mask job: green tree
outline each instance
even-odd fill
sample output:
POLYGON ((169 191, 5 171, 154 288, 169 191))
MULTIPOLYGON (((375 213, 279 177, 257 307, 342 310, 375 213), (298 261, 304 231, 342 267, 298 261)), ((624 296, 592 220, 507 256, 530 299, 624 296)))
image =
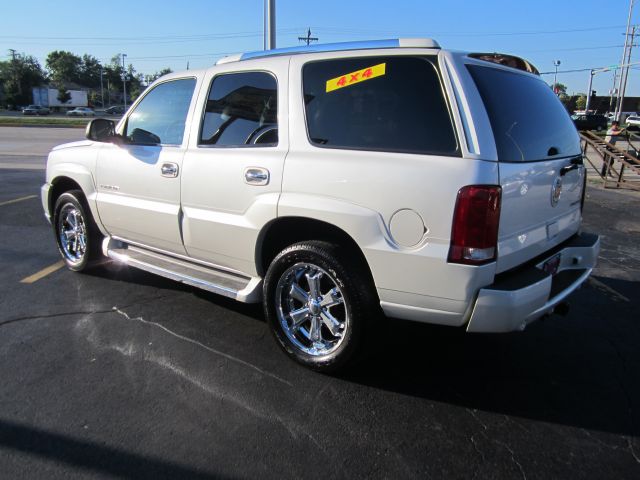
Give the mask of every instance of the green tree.
POLYGON ((171 68, 167 67, 163 69, 150 75, 145 75, 144 78, 146 83, 149 84, 153 83, 156 80, 162 76, 169 74, 173 72, 171 68))
POLYGON ((33 101, 32 88, 42 85, 45 79, 45 75, 40 65, 36 59, 29 55, 17 54, 10 60, 0 62, 0 84, 4 92, 4 99, 5 103, 12 106, 29 104, 33 101))
POLYGON ((104 70, 103 79, 105 84, 109 86, 110 91, 115 92, 122 92, 122 73, 123 71, 121 63, 121 58, 118 54, 112 57, 110 64, 104 66, 104 70))
POLYGON ((79 71, 78 83, 84 86, 95 88, 100 87, 100 75, 103 68, 99 60, 92 56, 87 54, 82 55, 82 60, 79 71))
POLYGON ((59 84, 55 86, 58 90, 57 99, 61 104, 64 104, 70 100, 71 100, 71 94, 66 88, 64 84, 59 84))
POLYGON ((46 66, 49 73, 55 84, 74 82, 79 84, 82 74, 82 58, 70 52, 64 51, 54 51, 49 53, 46 59, 46 66))
POLYGON ((586 107, 586 95, 582 94, 584 95, 580 95, 576 101, 576 109, 579 110, 584 110, 586 107))

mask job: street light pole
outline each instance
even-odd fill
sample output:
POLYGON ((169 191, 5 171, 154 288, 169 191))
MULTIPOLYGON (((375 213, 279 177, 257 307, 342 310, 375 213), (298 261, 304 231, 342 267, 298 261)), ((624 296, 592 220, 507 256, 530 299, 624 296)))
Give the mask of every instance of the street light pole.
POLYGON ((591 93, 593 78, 595 74, 595 70, 591 69, 590 71, 588 87, 587 91, 587 95, 585 109, 585 114, 588 114, 589 108, 590 107, 591 93))
POLYGON ((124 108, 126 111, 127 107, 126 88, 126 77, 125 62, 125 58, 127 55, 123 53, 122 56, 123 77, 123 92, 124 108))
POLYGON ((103 79, 103 69, 101 65, 100 77, 101 95, 101 101, 103 110, 105 108, 104 103, 104 98, 103 79))
POLYGON ((559 60, 554 60, 553 65, 554 63, 555 68, 554 79, 553 87, 554 89, 554 93, 556 93, 556 95, 559 95, 559 92, 557 86, 557 75, 558 67, 561 63, 561 61, 559 60))
POLYGON ((264 0, 264 50, 276 49, 276 13, 275 0, 264 0))

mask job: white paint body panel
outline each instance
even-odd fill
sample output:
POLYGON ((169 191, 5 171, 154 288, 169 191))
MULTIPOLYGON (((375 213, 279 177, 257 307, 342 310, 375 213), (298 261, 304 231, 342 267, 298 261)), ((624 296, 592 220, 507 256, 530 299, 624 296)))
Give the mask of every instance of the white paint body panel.
POLYGON ((289 57, 258 61, 224 64, 208 72, 204 78, 204 87, 195 109, 201 113, 204 109, 211 83, 217 75, 258 70, 272 74, 277 80, 278 90, 278 145, 274 147, 263 147, 249 146, 238 148, 207 146, 198 146, 200 121, 193 122, 189 148, 184 158, 182 181, 183 232, 185 249, 193 258, 256 275, 255 256, 255 246, 261 229, 276 217, 285 160, 289 143, 287 124, 288 118, 288 79, 289 57), (244 171, 250 167, 264 168, 270 173, 267 185, 250 185, 245 182, 244 171))
MULTIPOLYGON (((491 308, 502 308, 502 318, 531 314, 527 307, 544 303, 548 286, 531 285, 515 296, 524 300, 515 305, 488 290, 499 272, 518 266, 574 235, 580 224, 579 198, 580 170, 565 175, 565 193, 560 208, 531 207, 549 193, 547 177, 561 167, 560 163, 500 165, 487 112, 464 62, 471 61, 462 53, 422 48, 393 48, 286 55, 242 61, 227 61, 207 70, 187 72, 198 80, 189 112, 183 145, 175 147, 138 147, 82 142, 51 152, 42 199, 50 194, 47 186, 61 174, 77 180, 85 192, 93 213, 103 232, 171 253, 237 271, 259 283, 256 255, 260 248, 259 240, 266 225, 277 218, 298 217, 322 221, 341 229, 359 245, 373 277, 382 308, 389 316, 455 326, 467 325, 476 306, 474 331, 505 331, 504 324, 491 323, 491 308), (308 141, 302 91, 302 67, 306 62, 333 58, 362 57, 384 55, 425 55, 436 56, 460 147, 459 157, 350 150, 316 147, 308 141), (278 145, 274 147, 215 148, 197 146, 200 124, 212 79, 219 74, 242 71, 267 71, 278 77, 278 145), (455 202, 460 188, 469 185, 503 185, 503 206, 499 236, 498 261, 480 267, 447 263, 455 202), (243 172, 250 166, 270 171, 267 185, 247 185, 243 172), (161 177, 160 165, 166 161, 179 165, 178 178, 161 177), (530 182, 525 196, 520 189, 524 182, 530 182)), ((594 248, 580 267, 592 269, 594 248)), ((160 79, 184 78, 186 74, 173 74, 160 79)), ((120 132, 126 121, 126 115, 117 128, 120 132)))

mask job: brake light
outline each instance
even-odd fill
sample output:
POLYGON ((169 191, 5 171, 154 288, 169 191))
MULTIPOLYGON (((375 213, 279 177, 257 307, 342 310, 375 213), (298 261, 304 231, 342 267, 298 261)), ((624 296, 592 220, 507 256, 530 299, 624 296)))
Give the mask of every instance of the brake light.
POLYGON ((466 186, 459 190, 454 213, 450 248, 448 262, 474 265, 480 265, 494 261, 497 256, 497 246, 501 199, 501 186, 466 186))

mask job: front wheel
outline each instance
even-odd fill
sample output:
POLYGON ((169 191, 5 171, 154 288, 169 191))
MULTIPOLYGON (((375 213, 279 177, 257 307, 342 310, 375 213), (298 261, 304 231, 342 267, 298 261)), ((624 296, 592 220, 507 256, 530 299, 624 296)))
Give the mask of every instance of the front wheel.
POLYGON ((264 310, 271 329, 278 343, 288 355, 298 362, 315 370, 326 372, 334 372, 355 360, 361 352, 365 329, 372 328, 378 314, 378 310, 373 285, 363 267, 342 253, 337 245, 318 241, 310 241, 292 245, 278 254, 271 264, 265 277, 264 310))
POLYGON ((75 271, 81 271, 87 268, 100 257, 100 234, 80 191, 70 191, 60 195, 55 204, 53 224, 59 250, 68 268, 75 271))

